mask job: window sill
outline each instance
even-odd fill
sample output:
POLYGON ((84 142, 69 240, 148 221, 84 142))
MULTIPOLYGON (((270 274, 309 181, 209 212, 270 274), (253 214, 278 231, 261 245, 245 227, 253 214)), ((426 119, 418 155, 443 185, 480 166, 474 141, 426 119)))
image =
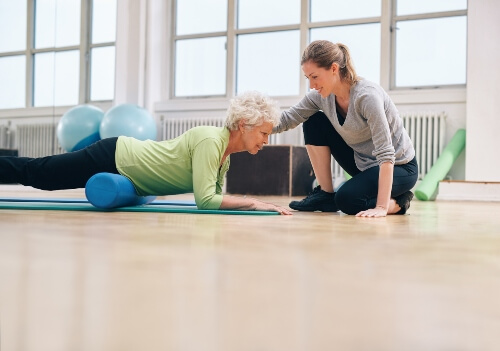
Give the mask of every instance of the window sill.
POLYGON ((416 89, 394 90, 389 91, 388 94, 396 105, 401 104, 424 104, 447 103, 466 103, 466 88, 449 88, 443 89, 437 88, 435 89, 416 89))
MULTIPOLYGON (((60 117, 66 112, 74 106, 57 106, 55 107, 50 106, 46 107, 31 107, 27 108, 7 109, 0 109, 0 119, 17 118, 35 118, 42 117, 60 117)), ((114 105, 110 102, 93 102, 88 104, 98 107, 102 109, 105 112, 114 105)))

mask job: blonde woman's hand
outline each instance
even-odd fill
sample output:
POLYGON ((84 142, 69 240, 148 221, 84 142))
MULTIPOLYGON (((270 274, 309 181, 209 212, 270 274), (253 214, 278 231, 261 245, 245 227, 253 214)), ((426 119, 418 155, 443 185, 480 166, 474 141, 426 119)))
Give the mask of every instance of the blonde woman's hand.
POLYGON ((387 215, 388 210, 386 208, 379 206, 377 206, 377 207, 363 211, 362 211, 357 214, 356 213, 356 217, 366 217, 375 218, 382 217, 386 217, 387 215))

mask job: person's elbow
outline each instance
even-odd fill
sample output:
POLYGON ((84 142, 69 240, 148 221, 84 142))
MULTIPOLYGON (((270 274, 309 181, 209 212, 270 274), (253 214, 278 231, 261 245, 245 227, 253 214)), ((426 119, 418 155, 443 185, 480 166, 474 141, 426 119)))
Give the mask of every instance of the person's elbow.
POLYGON ((211 196, 205 196, 199 197, 195 196, 195 202, 197 206, 198 209, 203 210, 218 210, 220 207, 222 201, 222 197, 219 195, 215 195, 215 194, 211 196))

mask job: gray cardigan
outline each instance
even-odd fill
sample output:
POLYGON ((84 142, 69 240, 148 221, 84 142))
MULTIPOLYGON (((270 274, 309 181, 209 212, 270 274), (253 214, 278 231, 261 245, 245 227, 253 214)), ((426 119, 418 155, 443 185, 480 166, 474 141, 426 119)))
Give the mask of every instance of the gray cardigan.
POLYGON ((272 132, 279 133, 294 128, 305 121, 319 110, 323 111, 339 134, 354 151, 356 166, 362 171, 385 162, 390 162, 396 165, 406 164, 415 157, 415 151, 408 134, 404 127, 396 107, 384 89, 375 83, 363 79, 351 87, 348 111, 344 124, 340 125, 337 117, 335 101, 335 95, 331 94, 324 99, 314 90, 310 91, 299 103, 287 110, 282 112, 280 123, 272 132))

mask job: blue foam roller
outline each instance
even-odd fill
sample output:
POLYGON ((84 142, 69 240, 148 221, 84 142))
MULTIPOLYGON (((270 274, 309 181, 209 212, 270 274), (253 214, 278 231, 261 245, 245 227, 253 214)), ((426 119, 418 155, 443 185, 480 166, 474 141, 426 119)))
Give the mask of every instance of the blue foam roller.
POLYGON ((138 196, 132 183, 132 182, 124 176, 118 174, 106 173, 98 173, 90 178, 86 183, 85 194, 89 202, 94 206, 98 208, 109 209, 114 208, 134 206, 143 205, 151 202, 157 197, 153 196, 138 196))

